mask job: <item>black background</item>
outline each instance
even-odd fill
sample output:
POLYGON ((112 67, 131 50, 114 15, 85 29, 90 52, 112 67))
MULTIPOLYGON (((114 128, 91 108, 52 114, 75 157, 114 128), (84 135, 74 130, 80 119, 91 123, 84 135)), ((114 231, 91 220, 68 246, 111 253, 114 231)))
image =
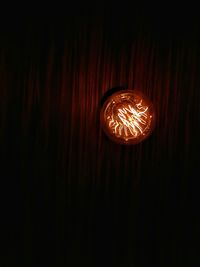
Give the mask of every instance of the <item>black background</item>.
POLYGON ((135 8, 116 4, 114 5, 93 4, 93 6, 75 5, 65 10, 65 15, 54 15, 26 16, 8 19, 2 19, 0 41, 0 92, 1 124, 0 137, 1 153, 2 211, 3 249, 2 266, 124 266, 198 266, 200 227, 199 200, 199 124, 200 120, 199 99, 200 78, 199 49, 200 45, 199 32, 199 20, 195 11, 188 7, 174 8, 162 5, 159 12, 153 7, 135 8), (156 112, 156 127, 152 135, 142 143, 134 146, 124 146, 113 143, 102 132, 99 121, 99 112, 101 99, 108 89, 125 84, 131 89, 138 89, 147 95, 154 104, 156 112))

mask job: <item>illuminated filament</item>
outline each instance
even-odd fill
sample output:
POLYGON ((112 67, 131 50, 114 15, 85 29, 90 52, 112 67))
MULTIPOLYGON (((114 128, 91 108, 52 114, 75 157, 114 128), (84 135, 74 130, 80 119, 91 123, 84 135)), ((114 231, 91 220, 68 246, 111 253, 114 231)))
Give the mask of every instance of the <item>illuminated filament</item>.
POLYGON ((148 125, 148 107, 142 105, 142 99, 139 103, 134 105, 134 107, 130 104, 127 105, 123 104, 119 107, 117 109, 115 112, 112 109, 112 113, 108 124, 110 129, 112 129, 113 133, 117 136, 119 137, 123 137, 127 140, 129 139, 136 138, 144 133, 145 130, 148 125))

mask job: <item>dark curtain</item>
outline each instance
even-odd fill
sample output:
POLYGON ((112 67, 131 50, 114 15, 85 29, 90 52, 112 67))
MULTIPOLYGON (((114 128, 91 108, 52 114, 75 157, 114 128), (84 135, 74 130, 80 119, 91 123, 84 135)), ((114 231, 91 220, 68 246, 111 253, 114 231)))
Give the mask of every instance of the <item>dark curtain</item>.
POLYGON ((159 13, 125 7, 120 5, 116 8, 93 4, 93 8, 68 8, 65 15, 21 17, 14 21, 9 19, 1 24, 0 45, 0 123, 2 210, 3 249, 2 266, 113 266, 198 266, 200 227, 199 192, 200 80, 200 56, 199 21, 196 15, 186 8, 177 12, 163 6, 163 11, 159 13), (99 119, 100 103, 103 96, 110 88, 127 84, 129 89, 136 89, 141 91, 153 102, 156 113, 156 128, 148 139, 138 145, 130 146, 118 145, 109 140, 102 131, 99 119))

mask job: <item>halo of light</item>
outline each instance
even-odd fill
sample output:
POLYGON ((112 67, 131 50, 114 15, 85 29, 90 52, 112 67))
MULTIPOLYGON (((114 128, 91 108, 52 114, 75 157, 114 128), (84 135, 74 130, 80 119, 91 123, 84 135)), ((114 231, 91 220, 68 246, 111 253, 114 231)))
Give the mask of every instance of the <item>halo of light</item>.
POLYGON ((148 137, 151 133, 154 127, 155 123, 155 114, 154 110, 153 105, 149 99, 140 92, 136 90, 121 90, 108 97, 108 98, 103 105, 100 114, 100 118, 102 127, 107 136, 112 140, 120 144, 135 144, 139 143, 148 137))

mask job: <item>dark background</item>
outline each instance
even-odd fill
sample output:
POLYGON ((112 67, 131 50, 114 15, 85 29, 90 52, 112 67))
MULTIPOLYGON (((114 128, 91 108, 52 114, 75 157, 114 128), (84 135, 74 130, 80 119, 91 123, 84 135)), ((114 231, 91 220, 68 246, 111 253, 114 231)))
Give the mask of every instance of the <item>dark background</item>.
POLYGON ((3 237, 2 266, 121 266, 125 267, 132 266, 199 266, 200 215, 199 210, 199 177, 200 91, 200 41, 199 20, 196 13, 188 7, 173 8, 163 5, 158 13, 152 6, 141 9, 116 4, 112 6, 94 4, 87 7, 76 5, 65 10, 65 15, 43 15, 1 19, 0 34, 0 124, 2 209, 1 216, 3 237), (153 102, 156 112, 156 127, 152 135, 142 143, 134 146, 126 146, 115 144, 106 137, 100 127, 99 117, 100 103, 103 96, 110 88, 127 84, 130 89, 140 89, 153 102))

